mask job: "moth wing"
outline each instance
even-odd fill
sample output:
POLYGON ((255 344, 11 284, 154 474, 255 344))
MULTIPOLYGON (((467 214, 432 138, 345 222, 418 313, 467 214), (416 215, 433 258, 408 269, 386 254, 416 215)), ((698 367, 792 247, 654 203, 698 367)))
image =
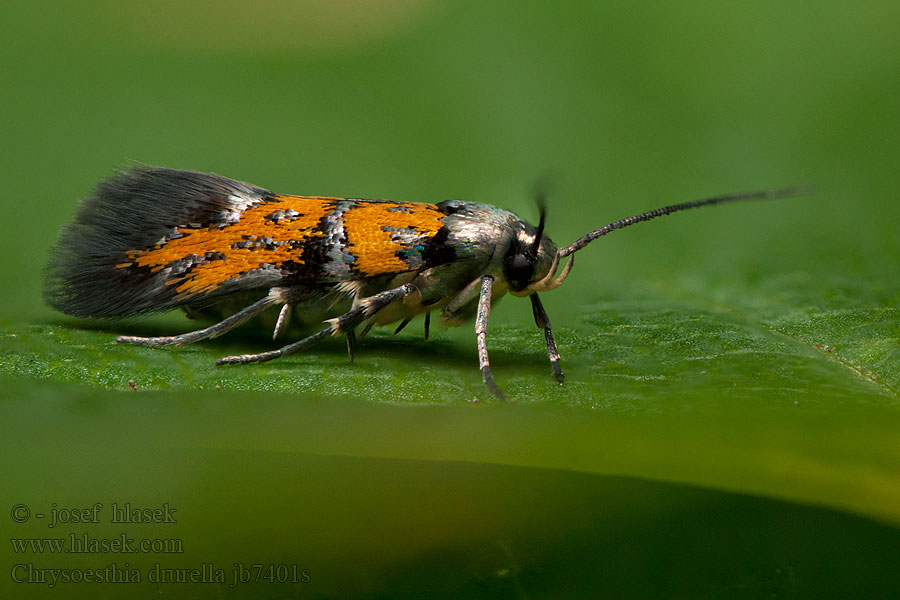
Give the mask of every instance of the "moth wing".
MULTIPOLYGON (((135 256, 175 240, 186 240, 192 231, 215 231, 238 221, 245 211, 276 196, 268 190, 217 175, 137 164, 102 182, 80 205, 72 222, 63 228, 46 270, 45 298, 50 305, 68 314, 81 317, 116 317, 179 306, 193 299, 171 282, 215 256, 216 248, 205 248, 200 243, 193 252, 162 266, 133 266, 135 256)), ((237 274, 207 297, 248 289, 272 287, 282 281, 282 272, 277 267, 261 267, 237 274)))

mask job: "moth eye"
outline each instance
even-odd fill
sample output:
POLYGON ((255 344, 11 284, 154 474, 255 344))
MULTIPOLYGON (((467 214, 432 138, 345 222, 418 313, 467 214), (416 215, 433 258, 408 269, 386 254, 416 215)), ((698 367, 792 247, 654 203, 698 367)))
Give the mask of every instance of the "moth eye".
POLYGON ((524 253, 511 253, 506 259, 504 267, 504 275, 511 289, 517 291, 525 288, 530 281, 535 267, 533 258, 524 253))
POLYGON ((518 273, 523 272, 529 270, 531 265, 529 259, 525 254, 520 253, 514 255, 510 265, 510 270, 518 273))

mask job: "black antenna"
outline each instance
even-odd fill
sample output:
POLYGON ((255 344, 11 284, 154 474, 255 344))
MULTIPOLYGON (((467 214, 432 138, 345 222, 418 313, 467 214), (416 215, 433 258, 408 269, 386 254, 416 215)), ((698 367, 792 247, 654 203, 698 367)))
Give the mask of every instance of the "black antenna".
POLYGON ((537 257, 544 230, 546 218, 546 198, 548 194, 548 189, 551 185, 551 176, 546 173, 539 178, 534 185, 533 192, 539 212, 539 221, 533 243, 528 251, 533 257, 537 257))
POLYGON ((532 255, 536 257, 539 250, 540 245, 544 229, 546 216, 546 208, 543 201, 539 201, 540 216, 534 240, 529 251, 532 255))
POLYGON ((594 240, 615 230, 683 210, 733 201, 770 199, 793 196, 803 195, 811 192, 811 187, 803 185, 769 190, 734 194, 715 197, 668 206, 625 218, 611 223, 584 236, 568 246, 559 250, 559 254, 561 258, 569 255, 581 249, 594 240))

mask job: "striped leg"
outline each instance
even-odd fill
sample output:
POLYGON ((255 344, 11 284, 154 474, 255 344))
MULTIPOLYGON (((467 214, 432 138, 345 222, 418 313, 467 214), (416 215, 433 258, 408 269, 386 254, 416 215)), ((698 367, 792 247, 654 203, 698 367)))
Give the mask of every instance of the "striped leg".
POLYGON ((263 362, 289 355, 302 350, 330 335, 346 334, 366 319, 373 316, 389 304, 408 295, 419 291, 413 284, 405 284, 397 288, 385 291, 367 298, 360 300, 357 306, 341 316, 328 320, 329 326, 315 334, 276 350, 261 353, 230 356, 221 358, 216 361, 217 365, 250 363, 251 362, 263 362))
POLYGON ((290 315, 291 306, 289 303, 285 303, 281 309, 274 328, 272 340, 276 340, 280 332, 290 319, 289 315, 290 315))
POLYGON ((206 328, 174 336, 147 337, 125 336, 120 336, 115 340, 119 343, 124 343, 147 346, 156 346, 179 345, 217 337, 229 331, 281 301, 277 296, 271 293, 260 300, 218 323, 206 328))
POLYGON ((481 282, 481 288, 478 305, 475 328, 479 361, 479 367, 483 375, 483 380, 492 393, 501 400, 505 401, 506 397, 495 382, 490 371, 490 366, 486 343, 486 331, 491 305, 491 292, 494 279, 492 275, 483 275, 481 282))
POLYGON ((536 292, 530 296, 531 300, 535 322, 538 328, 543 330, 547 347, 547 351, 551 365, 551 370, 552 374, 560 385, 564 384, 565 377, 561 369, 560 361, 560 357, 555 340, 552 333, 550 320, 536 292))

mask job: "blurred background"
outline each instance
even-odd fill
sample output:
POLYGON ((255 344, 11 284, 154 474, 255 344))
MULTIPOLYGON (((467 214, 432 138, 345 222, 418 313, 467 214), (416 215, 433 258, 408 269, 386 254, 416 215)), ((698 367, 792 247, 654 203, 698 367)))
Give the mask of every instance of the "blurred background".
MULTIPOLYGON (((598 590, 619 597, 896 597, 899 523, 900 266, 900 164, 900 4, 893 1, 752 2, 382 0, 69 2, 7 0, 0 8, 0 135, 1 215, 0 374, 20 374, 3 392, 5 502, 171 501, 185 512, 178 530, 191 549, 175 566, 242 560, 295 561, 312 566, 318 587, 301 588, 312 596, 413 597, 424 587, 455 597, 593 596, 598 590), (131 161, 213 172, 285 193, 433 202, 453 198, 496 204, 535 221, 534 182, 550 177, 548 234, 561 245, 615 219, 665 205, 725 193, 801 184, 815 185, 813 196, 683 213, 604 238, 583 251, 566 285, 543 299, 557 331, 570 383, 557 392, 527 304, 506 299, 492 314, 495 374, 519 406, 476 408, 465 404, 481 393, 470 326, 438 334, 431 346, 373 336, 366 358, 349 367, 340 344, 296 361, 221 375, 210 359, 252 344, 238 337, 176 352, 118 348, 110 341, 121 325, 100 329, 55 313, 41 301, 41 272, 59 228, 98 181, 131 161), (131 377, 142 390, 168 387, 192 391, 122 396, 131 377), (395 406, 396 400, 455 405, 442 407, 395 406), (36 383, 35 376, 69 384, 36 383)), ((294 597, 294 588, 136 587, 143 595, 294 597)), ((183 331, 188 321, 173 313, 129 332, 183 331)), ((75 587, 58 593, 117 598, 120 589, 75 587)), ((13 589, 43 597, 44 587, 13 589)))
POLYGON ((737 5, 706 1, 667 5, 651 2, 480 2, 415 0, 263 2, 7 2, 3 10, 2 167, 7 190, 0 202, 10 225, 0 244, 5 257, 2 275, 16 290, 0 299, 2 315, 45 319, 52 313, 39 302, 40 270, 56 232, 98 180, 129 161, 216 172, 282 192, 431 201, 455 198, 493 203, 536 219, 531 187, 541 175, 552 175, 548 233, 561 244, 612 220, 664 204, 723 193, 801 183, 816 184, 815 197, 732 211, 709 211, 618 233, 581 254, 576 274, 567 284, 568 298, 601 295, 634 279, 727 278, 730 271, 779 265, 782 270, 807 273, 812 284, 852 269, 875 288, 895 290, 897 257, 896 203, 900 74, 900 40, 891 26, 898 14, 896 3, 765 2, 737 5))

